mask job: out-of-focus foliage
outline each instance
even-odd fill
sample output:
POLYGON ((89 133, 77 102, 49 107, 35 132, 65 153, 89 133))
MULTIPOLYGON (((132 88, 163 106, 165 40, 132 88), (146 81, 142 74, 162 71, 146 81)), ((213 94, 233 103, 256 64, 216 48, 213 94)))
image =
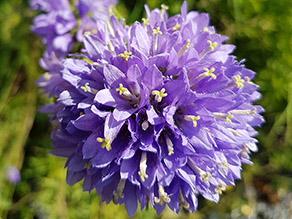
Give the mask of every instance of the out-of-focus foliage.
MULTIPOLYGON (((259 152, 252 155, 254 166, 244 166, 243 180, 238 182, 235 188, 229 188, 223 195, 218 205, 203 200, 199 200, 199 210, 193 214, 183 212, 177 215, 167 210, 157 217, 152 208, 147 211, 138 211, 134 218, 186 218, 225 217, 234 218, 253 215, 267 217, 267 214, 275 218, 286 217, 291 204, 292 180, 291 176, 292 162, 292 7, 292 0, 188 0, 189 10, 196 10, 209 13, 211 17, 211 24, 215 26, 218 32, 229 36, 229 42, 238 46, 234 54, 241 59, 245 58, 247 67, 257 72, 256 83, 261 86, 260 91, 263 96, 259 103, 267 110, 264 114, 266 122, 259 132, 259 152)), ((39 38, 30 32, 31 19, 36 14, 29 10, 27 1, 21 0, 0 0, 0 7, 0 140, 0 218, 128 218, 124 206, 101 203, 95 192, 89 194, 82 191, 81 182, 73 186, 66 185, 64 163, 64 159, 54 157, 48 154, 50 150, 50 140, 49 136, 51 129, 47 116, 36 112, 38 107, 43 104, 45 98, 41 97, 33 83, 42 71, 38 66, 38 59, 41 55, 42 46, 39 38), (15 186, 11 185, 5 177, 6 168, 11 165, 21 169, 21 182, 15 186)), ((165 1, 158 0, 134 1, 124 1, 119 2, 116 12, 126 19, 128 24, 140 19, 145 16, 143 7, 146 2, 151 8, 158 7, 163 3, 169 6, 169 13, 172 15, 179 12, 182 1, 173 0, 165 1)))

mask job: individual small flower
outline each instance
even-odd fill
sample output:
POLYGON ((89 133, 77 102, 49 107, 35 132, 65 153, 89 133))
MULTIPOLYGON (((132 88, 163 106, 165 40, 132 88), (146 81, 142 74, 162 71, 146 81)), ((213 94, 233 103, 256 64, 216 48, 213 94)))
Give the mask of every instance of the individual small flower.
POLYGON ((6 172, 6 176, 9 181, 13 184, 18 184, 16 183, 20 182, 21 178, 19 170, 15 167, 13 166, 9 166, 8 168, 7 166, 6 172))
POLYGON ((168 17, 166 5, 152 11, 146 6, 146 18, 141 22, 136 22, 131 26, 127 26, 113 16, 105 22, 100 22, 95 31, 84 35, 84 54, 65 59, 62 64, 61 76, 64 83, 54 81, 58 90, 49 89, 57 97, 52 117, 57 124, 52 134, 53 155, 67 157, 67 183, 71 185, 83 179, 83 187, 85 191, 96 190, 102 201, 124 204, 130 217, 135 214, 138 200, 142 209, 149 204, 155 208, 159 215, 167 205, 177 214, 182 207, 189 211, 196 211, 198 204, 198 194, 211 201, 218 202, 220 196, 227 186, 234 185, 236 179, 240 179, 242 163, 251 163, 249 159, 250 151, 257 151, 254 127, 262 125, 263 119, 260 113, 264 110, 259 106, 251 104, 261 97, 257 90, 258 86, 250 82, 256 73, 245 68, 242 62, 238 62, 231 54, 235 47, 224 43, 226 37, 216 33, 214 27, 209 26, 209 18, 207 14, 194 12, 187 13, 186 1, 182 6, 181 13, 172 17, 168 17))
POLYGON ((79 0, 76 7, 77 7, 80 18, 80 25, 78 28, 76 35, 78 41, 82 42, 84 34, 92 32, 96 32, 97 27, 100 22, 104 22, 110 18, 109 13, 110 7, 117 4, 117 0, 79 0))
POLYGON ((116 4, 116 0, 108 0, 104 1, 98 0, 78 0, 77 7, 79 16, 76 20, 68 0, 31 0, 30 3, 32 9, 46 12, 35 17, 33 21, 32 30, 35 33, 39 35, 43 38, 43 42, 47 47, 47 52, 53 52, 62 57, 66 56, 72 49, 75 34, 78 41, 82 41, 84 32, 95 31, 97 24, 97 22, 104 21, 109 18, 109 10, 110 6, 116 4), (77 31, 73 30, 77 25, 77 20, 80 20, 77 31))

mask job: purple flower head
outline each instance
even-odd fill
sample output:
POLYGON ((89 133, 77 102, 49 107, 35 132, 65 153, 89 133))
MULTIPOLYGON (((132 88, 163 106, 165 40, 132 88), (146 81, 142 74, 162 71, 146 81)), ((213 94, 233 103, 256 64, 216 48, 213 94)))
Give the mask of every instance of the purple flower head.
POLYGON ((13 184, 18 184, 16 183, 20 182, 21 178, 19 170, 15 167, 13 166, 9 166, 8 168, 7 166, 6 175, 7 179, 13 184))
POLYGON ((198 194, 211 201, 218 202, 219 196, 227 186, 234 185, 236 179, 240 179, 242 163, 250 164, 249 157, 250 151, 257 151, 254 127, 262 124, 261 107, 251 104, 261 96, 257 91, 258 86, 251 81, 256 73, 247 69, 230 54, 234 49, 233 45, 224 44, 226 37, 216 33, 214 27, 210 26, 208 14, 193 12, 187 13, 186 1, 181 8, 181 14, 168 18, 166 6, 152 11, 146 6, 147 17, 141 22, 136 22, 131 26, 125 26, 113 16, 106 22, 100 22, 95 31, 84 36, 84 56, 78 59, 72 58, 64 60, 61 76, 66 83, 55 92, 57 99, 53 117, 58 123, 52 134, 54 150, 52 154, 67 157, 67 183, 71 185, 83 179, 83 187, 85 191, 96 190, 104 202, 124 203, 129 215, 135 215, 138 200, 142 209, 149 204, 155 208, 159 215, 167 204, 176 214, 183 208, 194 212, 198 205, 198 194))
POLYGON ((32 27, 33 32, 39 35, 43 38, 43 42, 47 47, 47 52, 53 52, 61 56, 65 56, 71 51, 73 42, 73 36, 69 33, 76 25, 76 20, 73 13, 70 8, 69 0, 46 0, 48 1, 40 0, 30 0, 31 7, 35 10, 40 10, 48 13, 38 15, 34 19, 32 27))

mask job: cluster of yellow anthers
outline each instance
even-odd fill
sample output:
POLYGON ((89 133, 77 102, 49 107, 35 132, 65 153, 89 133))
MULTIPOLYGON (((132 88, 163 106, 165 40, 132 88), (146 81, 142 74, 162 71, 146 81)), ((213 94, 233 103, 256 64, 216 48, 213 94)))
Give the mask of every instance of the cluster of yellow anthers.
POLYGON ((213 73, 215 70, 215 68, 207 69, 209 68, 204 68, 204 70, 205 72, 201 75, 207 77, 213 77, 211 78, 216 79, 217 78, 215 74, 213 73))
POLYGON ((240 75, 236 75, 232 77, 232 78, 236 81, 234 82, 237 88, 243 88, 244 86, 243 82, 244 83, 245 82, 241 77, 240 75))
POLYGON ((234 117, 229 111, 227 117, 226 115, 226 120, 225 121, 231 124, 232 123, 231 119, 234 117))
POLYGON ((210 45, 202 51, 199 56, 200 61, 201 60, 210 52, 214 51, 215 49, 218 45, 218 44, 217 42, 213 42, 209 40, 207 40, 207 43, 210 45))
POLYGON ((215 191, 216 193, 221 195, 223 191, 227 190, 226 189, 226 186, 222 184, 218 184, 220 185, 216 186, 215 191))
POLYGON ((154 198, 155 203, 160 203, 161 206, 164 202, 166 203, 169 203, 171 200, 168 195, 165 191, 163 187, 163 185, 162 187, 159 183, 158 186, 158 188, 159 198, 155 197, 154 198))
POLYGON ((206 32, 210 33, 208 34, 213 34, 213 32, 209 30, 209 28, 208 27, 204 27, 203 31, 206 32))
POLYGON ((165 93, 165 88, 163 88, 159 91, 158 90, 154 90, 152 91, 152 95, 155 95, 155 98, 157 102, 161 102, 163 97, 165 97, 169 94, 165 93))
POLYGON ((125 52, 118 55, 121 57, 123 57, 126 62, 127 62, 132 54, 132 52, 124 51, 125 52))
POLYGON ((184 116, 184 119, 187 121, 192 121, 193 123, 193 127, 196 127, 197 126, 197 122, 200 118, 200 116, 189 115, 185 115, 187 116, 184 116))
POLYGON ((119 95, 121 95, 127 92, 128 92, 130 91, 126 88, 122 86, 124 85, 120 83, 119 86, 120 87, 115 90, 119 92, 119 95))
POLYGON ((157 29, 153 29, 153 36, 158 35, 156 34, 160 34, 161 36, 162 32, 160 31, 160 27, 155 28, 157 29))
POLYGON ((111 150, 111 145, 112 141, 109 137, 103 138, 98 137, 96 140, 98 140, 96 141, 102 143, 101 147, 104 148, 106 148, 108 152, 109 151, 111 150))
POLYGON ((144 26, 147 26, 149 21, 150 20, 146 18, 142 18, 142 19, 144 26))
POLYGON ((217 42, 213 42, 209 40, 206 42, 208 43, 211 50, 211 51, 215 51, 213 50, 217 47, 218 43, 217 42))
POLYGON ((94 94, 95 94, 99 91, 89 86, 89 83, 88 82, 84 84, 85 85, 80 87, 84 92, 88 92, 94 94))

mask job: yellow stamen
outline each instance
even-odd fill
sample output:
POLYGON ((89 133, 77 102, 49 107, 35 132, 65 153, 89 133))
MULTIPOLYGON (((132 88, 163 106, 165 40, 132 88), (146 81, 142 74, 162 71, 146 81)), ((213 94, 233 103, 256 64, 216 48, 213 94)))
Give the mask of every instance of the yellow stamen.
POLYGON ((90 163, 86 163, 84 166, 84 169, 88 169, 90 167, 90 163))
POLYGON ((192 121, 193 123, 193 127, 196 127, 197 126, 197 122, 200 118, 200 116, 188 115, 184 117, 186 121, 187 120, 188 121, 192 121))
POLYGON ((210 71, 208 68, 204 68, 205 72, 202 74, 207 77, 213 77, 211 78, 216 79, 216 75, 213 73, 215 70, 215 68, 211 68, 210 71))
POLYGON ((85 36, 90 35, 92 33, 89 31, 87 31, 82 34, 85 36))
POLYGON ((161 30, 160 32, 160 27, 155 28, 157 29, 153 29, 153 36, 157 35, 158 34, 162 34, 161 30))
POLYGON ((153 95, 157 96, 155 98, 157 102, 161 102, 163 97, 165 97, 169 94, 165 93, 163 92, 165 92, 165 88, 162 88, 160 91, 156 90, 152 91, 152 95, 153 95))
POLYGON ((248 82, 246 83, 253 84, 254 84, 248 76, 245 76, 244 79, 248 82))
POLYGON ((240 156, 243 157, 247 157, 250 150, 249 149, 247 146, 243 145, 242 148, 242 150, 240 156))
POLYGON ((229 168, 229 163, 228 165, 226 161, 225 161, 222 163, 218 164, 219 167, 223 169, 227 168, 228 166, 229 168))
POLYGON ((106 150, 109 151, 111 150, 111 142, 112 142, 110 138, 108 137, 104 139, 99 137, 96 139, 96 140, 101 143, 102 143, 101 147, 104 148, 108 149, 106 150))
POLYGON ((140 171, 138 173, 140 177, 143 182, 145 181, 145 177, 147 180, 148 176, 147 174, 140 171))
POLYGON ((154 198, 155 203, 159 203, 161 206, 165 201, 165 203, 169 203, 171 201, 168 195, 164 190, 163 185, 162 187, 159 183, 158 186, 158 188, 159 198, 155 197, 154 198))
POLYGON ((148 25, 149 19, 145 18, 142 18, 142 19, 144 26, 148 25))
POLYGON ((203 170, 200 174, 201 179, 205 182, 208 182, 209 180, 212 176, 209 172, 205 172, 203 170))
POLYGON ((177 23, 172 29, 173 32, 179 30, 181 26, 181 25, 177 23))
POLYGON ((84 84, 84 86, 79 87, 83 90, 85 91, 83 92, 88 92, 94 94, 95 94, 99 91, 95 89, 90 87, 88 82, 84 84))
POLYGON ((88 92, 90 88, 89 89, 89 85, 88 87, 89 83, 85 83, 85 85, 80 87, 82 88, 81 89, 85 91, 83 92, 88 92))
POLYGON ((195 173, 199 174, 201 179, 205 182, 208 182, 209 180, 210 177, 211 179, 212 175, 208 172, 206 172, 198 167, 190 157, 188 159, 188 164, 195 173))
POLYGON ((146 173, 147 165, 147 154, 146 152, 142 152, 140 163, 139 167, 140 169, 140 171, 138 173, 143 183, 145 181, 145 177, 147 180, 148 176, 146 173))
POLYGON ((47 71, 46 74, 45 72, 43 76, 46 81, 50 80, 51 76, 52 77, 47 71))
POLYGON ((235 84, 237 88, 243 88, 244 86, 243 82, 244 83, 245 82, 241 77, 240 75, 236 75, 232 77, 235 81, 235 84))
POLYGON ((208 40, 207 43, 208 43, 211 50, 211 51, 215 51, 214 50, 217 46, 218 45, 217 42, 215 42, 213 43, 212 41, 208 40))
POLYGON ((226 186, 221 184, 219 184, 215 189, 215 191, 216 193, 221 195, 223 191, 227 190, 226 189, 226 186))
POLYGON ((123 87, 123 84, 119 83, 119 88, 118 88, 115 90, 119 92, 119 95, 121 95, 125 93, 125 92, 129 92, 129 90, 127 88, 123 87))
POLYGON ((168 135, 165 135, 166 143, 168 150, 168 154, 170 157, 173 153, 174 155, 174 150, 172 141, 171 140, 168 135))
POLYGON ((180 49, 178 53, 178 58, 179 58, 189 49, 190 43, 190 39, 188 39, 184 46, 181 48, 180 49))
POLYGON ((161 8, 164 10, 168 10, 169 8, 167 5, 163 4, 161 4, 161 8))
POLYGON ((179 189, 179 204, 183 206, 184 208, 188 209, 190 207, 189 203, 185 200, 182 194, 181 189, 179 189))
POLYGON ((229 122, 231 125, 232 121, 230 120, 234 117, 229 111, 228 114, 226 117, 226 118, 225 122, 229 122))
POLYGON ((246 146, 244 144, 242 150, 248 152, 249 152, 249 148, 246 146))
POLYGON ((229 131, 233 133, 233 134, 238 136, 239 135, 238 132, 233 129, 229 128, 227 128, 229 131))
POLYGON ((128 60, 132 54, 132 52, 123 51, 125 52, 120 54, 119 55, 119 56, 124 58, 126 62, 127 60, 128 62, 128 60))
POLYGON ((208 27, 204 27, 203 31, 206 32, 210 33, 208 34, 213 34, 213 32, 209 30, 209 28, 208 27))
POLYGON ((93 61, 87 58, 83 58, 80 60, 82 60, 86 62, 91 65, 100 66, 97 62, 93 62, 93 61))

